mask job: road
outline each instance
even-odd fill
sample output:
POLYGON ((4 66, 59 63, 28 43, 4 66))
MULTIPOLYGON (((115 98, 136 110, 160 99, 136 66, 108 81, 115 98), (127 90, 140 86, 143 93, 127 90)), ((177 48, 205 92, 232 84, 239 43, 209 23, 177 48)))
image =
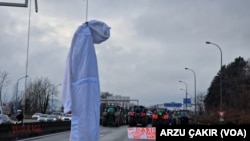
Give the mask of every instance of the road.
MULTIPOLYGON (((146 141, 144 140, 146 139, 128 139, 128 135, 127 130, 128 126, 126 125, 122 125, 124 126, 116 127, 106 127, 100 126, 100 141, 146 141)), ((54 134, 47 135, 45 136, 41 136, 33 138, 26 139, 20 140, 18 141, 69 141, 69 137, 70 131, 66 131, 68 132, 62 132, 54 134)), ((156 141, 151 139, 152 140, 146 140, 147 141, 156 141)))

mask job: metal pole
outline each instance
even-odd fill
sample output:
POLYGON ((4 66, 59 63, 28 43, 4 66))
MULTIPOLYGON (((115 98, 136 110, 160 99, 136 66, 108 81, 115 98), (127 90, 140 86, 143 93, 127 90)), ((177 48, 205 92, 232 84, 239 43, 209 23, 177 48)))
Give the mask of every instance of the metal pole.
POLYGON ((12 3, 4 2, 0 2, 0 6, 6 6, 19 7, 28 7, 28 0, 25 0, 25 3, 12 3))
POLYGON ((187 88, 186 90, 186 111, 187 109, 187 88))
POLYGON ((207 40, 206 44, 211 44, 216 46, 216 48, 217 46, 220 51, 220 55, 221 59, 220 64, 220 73, 221 71, 220 78, 220 110, 221 112, 223 107, 222 106, 222 49, 220 48, 221 47, 216 44, 208 41, 207 40))
POLYGON ((35 0, 35 8, 36 14, 38 11, 38 4, 37 0, 35 0))
POLYGON ((180 88, 182 89, 179 90, 185 90, 186 100, 186 111, 187 109, 187 90, 185 89, 180 88))
POLYGON ((18 105, 18 101, 17 97, 18 93, 18 84, 21 79, 28 77, 27 75, 25 76, 24 76, 20 78, 17 80, 16 89, 16 96, 15 109, 15 115, 17 113, 18 105))
POLYGON ((186 106, 186 111, 187 109, 187 91, 188 87, 187 89, 187 83, 182 81, 178 81, 185 84, 186 88, 186 102, 185 100, 186 106))
POLYGON ((194 119, 195 125, 196 123, 196 113, 197 109, 196 111, 197 104, 196 95, 196 74, 194 70, 187 68, 184 69, 189 70, 193 73, 194 77, 194 91, 195 99, 194 97, 195 103, 194 102, 195 106, 195 115, 194 119))
POLYGON ((52 107, 51 111, 53 112, 53 90, 52 93, 52 107))
MULTIPOLYGON (((11 2, 13 3, 5 2, 0 2, 0 6, 4 6, 17 7, 26 7, 24 8, 28 7, 28 5, 29 1, 27 0, 25 0, 25 3, 21 3, 11 2)), ((27 75, 28 62, 28 58, 29 42, 29 34, 30 30, 29 32, 30 28, 30 17, 31 11, 30 13, 31 9, 31 0, 30 3, 29 18, 28 33, 28 39, 27 48, 27 52, 26 67, 26 77, 27 75)), ((26 103, 25 105, 26 95, 25 97, 26 93, 26 83, 27 79, 25 79, 25 90, 24 94, 25 92, 24 97, 24 107, 23 112, 25 115, 25 107, 26 103)), ((37 13, 38 11, 38 4, 37 0, 35 0, 35 9, 37 13)))
POLYGON ((222 110, 222 50, 221 49, 217 44, 209 42, 205 42, 208 44, 212 44, 219 48, 220 52, 221 56, 220 54, 221 59, 220 64, 220 72, 221 70, 220 79, 220 98, 221 96, 220 101, 220 110, 222 110))
MULTIPOLYGON (((4 2, 0 2, 0 6, 4 6, 17 7, 22 7, 27 8, 28 6, 28 0, 25 0, 25 3, 14 3, 4 2)), ((38 11, 38 4, 37 0, 35 0, 35 8, 36 14, 38 11)))

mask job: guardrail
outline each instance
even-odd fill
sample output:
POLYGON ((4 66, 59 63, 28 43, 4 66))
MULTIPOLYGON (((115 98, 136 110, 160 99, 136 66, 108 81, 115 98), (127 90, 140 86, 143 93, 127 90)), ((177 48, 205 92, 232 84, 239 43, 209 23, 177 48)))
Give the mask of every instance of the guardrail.
POLYGON ((61 122, 61 121, 59 122, 41 122, 31 123, 17 124, 12 124, 0 125, 0 141, 10 141, 32 137, 49 134, 59 132, 65 131, 69 131, 70 129, 71 122, 69 121, 65 122, 67 121, 61 122))

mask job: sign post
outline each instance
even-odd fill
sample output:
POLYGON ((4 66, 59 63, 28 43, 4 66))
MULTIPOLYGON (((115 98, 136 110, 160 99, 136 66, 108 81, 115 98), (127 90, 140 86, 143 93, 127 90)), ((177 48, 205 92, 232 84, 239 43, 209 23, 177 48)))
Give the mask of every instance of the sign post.
POLYGON ((173 102, 169 103, 164 103, 164 107, 171 107, 178 108, 182 107, 182 103, 178 103, 173 102))
POLYGON ((221 122, 223 122, 224 121, 225 111, 221 110, 219 112, 218 110, 219 120, 221 122))
POLYGON ((186 109, 188 107, 191 107, 191 99, 189 98, 184 98, 183 100, 183 104, 186 105, 186 109))

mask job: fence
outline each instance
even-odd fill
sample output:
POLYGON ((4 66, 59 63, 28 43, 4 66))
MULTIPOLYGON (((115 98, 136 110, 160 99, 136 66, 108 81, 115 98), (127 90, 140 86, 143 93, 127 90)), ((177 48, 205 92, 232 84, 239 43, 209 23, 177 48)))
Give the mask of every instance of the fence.
POLYGON ((71 122, 37 122, 35 123, 25 123, 24 125, 18 124, 12 124, 0 125, 0 141, 10 141, 32 137, 49 134, 59 132, 65 131, 69 131, 70 129, 71 122))

